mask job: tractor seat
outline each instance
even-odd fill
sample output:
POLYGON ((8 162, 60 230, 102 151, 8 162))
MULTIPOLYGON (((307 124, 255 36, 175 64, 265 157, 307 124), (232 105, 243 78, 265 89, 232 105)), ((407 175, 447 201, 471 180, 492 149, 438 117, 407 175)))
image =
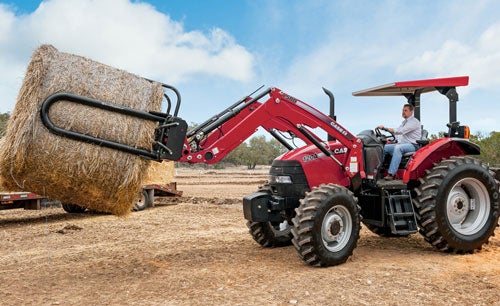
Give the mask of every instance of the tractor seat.
MULTIPOLYGON (((428 144, 430 142, 428 138, 428 131, 422 128, 421 139, 416 141, 419 146, 419 148, 421 148, 428 144)), ((403 155, 403 157, 410 157, 416 152, 408 152, 403 155)))

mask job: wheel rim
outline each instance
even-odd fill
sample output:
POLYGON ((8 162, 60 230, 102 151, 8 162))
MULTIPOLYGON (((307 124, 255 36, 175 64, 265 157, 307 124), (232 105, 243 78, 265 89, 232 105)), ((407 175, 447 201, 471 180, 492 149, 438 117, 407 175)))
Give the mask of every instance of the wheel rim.
POLYGON ((146 192, 146 195, 144 191, 139 193, 139 196, 135 203, 134 208, 136 210, 143 210, 145 207, 146 209, 147 201, 147 197, 146 199, 147 194, 146 192))
POLYGON ((339 205, 336 205, 329 210, 325 216, 323 220, 321 233, 324 246, 331 252, 336 252, 342 250, 347 244, 349 240, 353 226, 352 225, 352 220, 350 212, 343 206, 339 205))
POLYGON ((286 220, 281 223, 275 225, 271 224, 271 228, 275 236, 287 235, 289 234, 291 230, 291 226, 288 222, 287 220, 286 220))
POLYGON ((478 180, 474 178, 464 178, 456 183, 452 188, 447 199, 447 218, 453 229, 457 232, 463 235, 473 235, 480 231, 484 226, 488 219, 490 211, 490 200, 488 191, 484 185, 478 180))

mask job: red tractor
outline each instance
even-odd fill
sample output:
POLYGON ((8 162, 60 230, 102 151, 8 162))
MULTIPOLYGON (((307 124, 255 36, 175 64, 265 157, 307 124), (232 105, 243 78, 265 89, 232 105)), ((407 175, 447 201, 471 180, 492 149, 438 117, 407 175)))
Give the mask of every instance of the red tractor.
MULTIPOLYGON (((499 217, 499 187, 494 174, 485 163, 470 156, 480 154, 479 146, 469 141, 469 128, 458 123, 456 105, 459 98, 455 87, 468 85, 468 76, 392 83, 354 93, 355 96, 402 95, 415 107, 415 118, 420 119, 420 97, 422 93, 437 91, 448 97, 450 108, 447 135, 430 143, 427 139, 421 139, 418 151, 404 156, 394 181, 383 180, 389 166, 383 150, 386 141, 394 141, 394 135, 387 135, 378 130, 365 130, 355 136, 335 120, 333 95, 325 89, 331 104, 330 117, 306 103, 275 88, 269 88, 252 97, 254 93, 241 99, 220 113, 188 132, 186 122, 177 116, 180 104, 180 95, 174 87, 163 85, 178 96, 174 114, 141 111, 66 93, 55 94, 45 101, 41 113, 44 124, 53 132, 62 136, 93 143, 159 161, 166 159, 192 163, 216 163, 254 133, 261 126, 285 146, 289 151, 275 159, 272 164, 268 183, 255 192, 243 198, 243 212, 253 239, 264 247, 273 247, 293 244, 302 259, 312 266, 329 266, 344 263, 352 253, 357 244, 361 222, 373 232, 381 236, 407 236, 419 231, 428 242, 443 252, 470 253, 480 249, 494 233, 499 217), (154 144, 148 149, 132 147, 104 139, 63 129, 53 124, 48 115, 50 106, 60 100, 83 104, 158 122, 154 144), (326 132, 328 139, 320 139, 317 130, 326 132), (302 146, 294 146, 296 137, 301 140, 302 146)), ((171 99, 166 95, 170 110, 171 99)))

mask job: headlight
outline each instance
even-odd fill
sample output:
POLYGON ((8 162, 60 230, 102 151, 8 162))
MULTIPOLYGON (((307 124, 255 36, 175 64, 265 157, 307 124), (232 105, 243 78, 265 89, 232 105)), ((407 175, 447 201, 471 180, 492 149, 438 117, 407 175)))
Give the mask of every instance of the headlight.
POLYGON ((269 179, 269 181, 272 185, 272 183, 281 184, 292 184, 292 181, 290 176, 287 176, 283 175, 279 176, 271 175, 269 179))

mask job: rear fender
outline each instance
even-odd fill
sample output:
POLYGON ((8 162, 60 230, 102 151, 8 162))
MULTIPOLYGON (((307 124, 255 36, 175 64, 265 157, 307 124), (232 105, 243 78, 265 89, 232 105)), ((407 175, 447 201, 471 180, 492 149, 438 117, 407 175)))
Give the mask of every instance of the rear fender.
POLYGON ((466 139, 458 138, 442 138, 437 140, 436 140, 420 149, 416 152, 408 163, 407 168, 403 176, 403 182, 407 183, 411 180, 415 180, 425 175, 425 170, 430 169, 434 163, 440 162, 441 160, 453 156, 476 155, 480 155, 480 148, 477 144, 473 143, 466 139))

